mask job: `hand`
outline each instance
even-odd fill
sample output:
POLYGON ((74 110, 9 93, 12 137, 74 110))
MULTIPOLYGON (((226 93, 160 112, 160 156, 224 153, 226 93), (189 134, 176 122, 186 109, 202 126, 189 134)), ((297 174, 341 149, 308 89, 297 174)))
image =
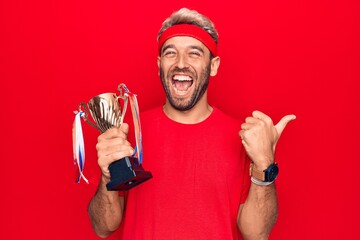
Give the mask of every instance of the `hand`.
POLYGON ((251 117, 247 117, 241 127, 242 130, 239 133, 243 144, 248 156, 249 156, 254 163, 256 168, 259 170, 265 170, 268 166, 274 162, 274 155, 277 142, 284 129, 288 123, 297 117, 294 115, 289 115, 285 116, 274 126, 271 118, 263 113, 259 111, 254 111, 251 117))
POLYGON ((125 157, 130 156, 134 153, 134 149, 130 146, 132 145, 127 141, 127 136, 129 129, 128 124, 124 123, 119 127, 117 129, 116 127, 109 129, 98 137, 98 142, 96 146, 98 157, 98 164, 101 170, 104 177, 110 180, 110 175, 108 167, 111 163, 115 161, 125 157))

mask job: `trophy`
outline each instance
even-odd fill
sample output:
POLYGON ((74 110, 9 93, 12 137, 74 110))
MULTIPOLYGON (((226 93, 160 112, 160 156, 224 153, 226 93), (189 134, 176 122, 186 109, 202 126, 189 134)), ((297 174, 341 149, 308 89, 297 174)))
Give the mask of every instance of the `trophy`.
POLYGON ((110 182, 106 184, 107 191, 126 191, 152 178, 151 172, 145 171, 142 166, 142 139, 138 105, 136 95, 129 91, 125 84, 122 83, 118 86, 119 96, 114 93, 104 93, 96 96, 89 100, 87 104, 83 102, 79 104, 79 111, 75 111, 76 114, 73 133, 74 159, 75 168, 78 173, 76 182, 79 182, 82 177, 87 182, 88 182, 82 172, 84 167, 85 159, 85 155, 80 118, 102 133, 113 127, 119 127, 123 122, 127 107, 129 101, 130 103, 135 131, 136 148, 134 148, 135 152, 132 157, 126 157, 109 164, 110 182), (122 109, 120 102, 122 99, 123 105, 122 109), (92 119, 91 122, 89 115, 92 119))

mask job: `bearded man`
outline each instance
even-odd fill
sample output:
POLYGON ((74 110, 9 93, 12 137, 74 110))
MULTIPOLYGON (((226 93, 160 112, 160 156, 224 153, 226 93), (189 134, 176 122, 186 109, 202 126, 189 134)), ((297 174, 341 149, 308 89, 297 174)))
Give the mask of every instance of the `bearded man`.
POLYGON ((296 118, 293 114, 286 116, 275 126, 270 117, 259 111, 255 111, 242 123, 208 104, 207 91, 210 77, 215 76, 220 65, 220 58, 217 53, 218 34, 212 22, 205 16, 195 11, 183 8, 171 15, 163 24, 158 35, 158 44, 159 55, 157 59, 161 81, 166 95, 166 101, 164 105, 141 114, 142 122, 143 148, 145 155, 144 167, 152 172, 154 178, 124 193, 107 191, 105 186, 110 180, 108 166, 114 161, 133 154, 134 150, 127 139, 129 127, 125 124, 107 131, 99 136, 97 145, 98 161, 102 174, 97 192, 90 202, 88 211, 94 231, 101 237, 107 237, 121 226, 122 240, 203 239, 267 239, 277 218, 277 202, 275 184, 278 168, 274 158, 275 146, 283 130, 288 122, 296 118))

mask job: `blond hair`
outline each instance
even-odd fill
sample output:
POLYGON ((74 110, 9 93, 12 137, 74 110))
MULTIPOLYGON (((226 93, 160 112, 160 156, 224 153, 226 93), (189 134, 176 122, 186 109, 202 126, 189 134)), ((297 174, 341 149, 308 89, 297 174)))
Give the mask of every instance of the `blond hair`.
POLYGON ((197 26, 203 29, 210 34, 210 35, 216 43, 217 45, 218 41, 218 33, 214 26, 213 22, 210 19, 196 11, 185 8, 181 8, 181 9, 175 12, 168 18, 164 21, 160 30, 157 36, 157 40, 159 40, 163 32, 168 28, 174 25, 181 24, 192 24, 197 26))

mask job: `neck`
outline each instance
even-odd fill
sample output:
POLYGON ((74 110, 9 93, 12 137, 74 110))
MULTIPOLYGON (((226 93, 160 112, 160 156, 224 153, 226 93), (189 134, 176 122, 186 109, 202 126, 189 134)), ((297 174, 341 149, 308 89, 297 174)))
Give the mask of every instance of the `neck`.
POLYGON ((167 99, 166 102, 163 108, 165 115, 174 121, 185 124, 195 124, 203 121, 208 118, 211 114, 213 110, 213 108, 208 104, 206 94, 206 92, 196 104, 194 107, 186 111, 182 111, 178 110, 171 106, 171 105, 167 99))

